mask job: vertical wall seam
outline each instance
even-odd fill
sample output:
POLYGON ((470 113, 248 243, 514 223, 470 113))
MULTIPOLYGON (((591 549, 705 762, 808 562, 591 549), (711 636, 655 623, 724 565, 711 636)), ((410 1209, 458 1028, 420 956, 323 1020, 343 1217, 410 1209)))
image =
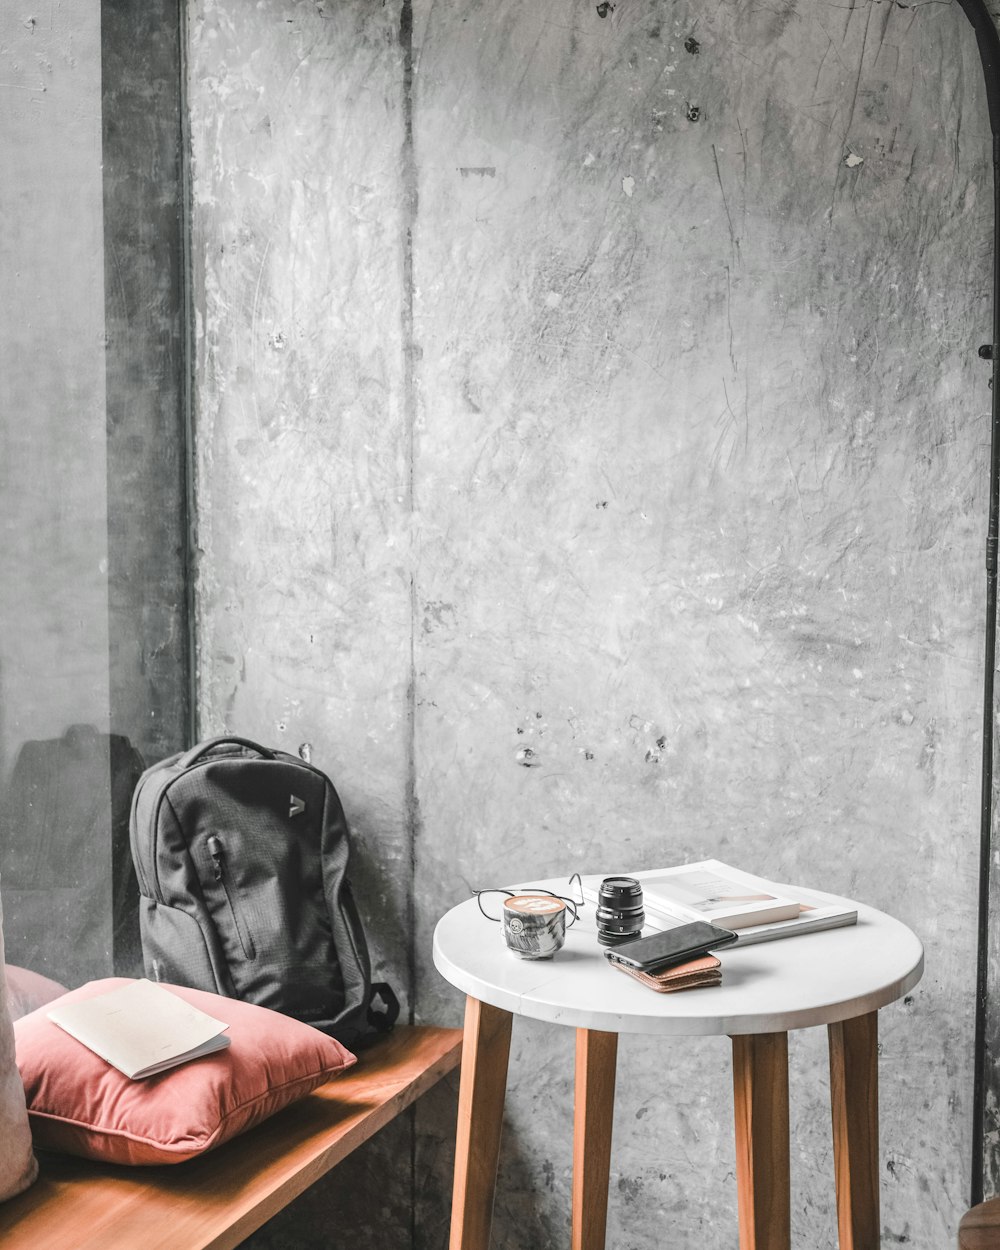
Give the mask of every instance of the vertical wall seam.
POLYGON ((106 687, 108 718, 107 730, 114 733, 116 726, 116 696, 113 666, 114 660, 114 622, 112 602, 112 581, 115 574, 111 508, 111 449, 112 427, 108 340, 109 305, 107 272, 108 254, 114 243, 109 238, 108 173, 110 162, 108 135, 108 28, 106 0, 102 0, 100 11, 100 93, 102 240, 104 251, 104 274, 103 317, 105 337, 104 377, 105 435, 105 516, 104 520, 105 542, 106 584, 105 588, 107 633, 106 645, 107 671, 106 687))
POLYGON ((197 516, 195 492, 195 399, 194 376, 195 368, 192 224, 193 208, 191 166, 191 132, 188 89, 189 37, 187 15, 187 0, 177 0, 177 15, 179 38, 179 141, 181 281, 181 350, 183 450, 182 454, 183 530, 184 537, 182 553, 187 657, 187 746, 199 741, 199 692, 197 602, 197 516))
MULTIPOLYGON (((418 208, 417 170, 414 143, 414 73, 412 0, 401 0, 399 34, 402 62, 402 102, 403 130, 401 154, 402 206, 402 301, 401 306, 402 406, 405 460, 405 514, 409 529, 409 668, 407 694, 406 805, 409 846, 406 912, 408 1021, 414 1022, 417 968, 415 900, 418 834, 420 819, 417 789, 416 744, 417 676, 416 668, 417 584, 415 449, 416 412, 414 314, 414 232, 418 208)), ((416 1109, 408 1118, 409 1146, 410 1247, 416 1243, 416 1109)))
POLYGON ((403 98, 403 136, 401 156, 401 171, 403 195, 401 344, 402 350, 402 413, 404 432, 406 517, 410 527, 409 611, 409 675, 407 699, 407 811, 409 845, 409 874, 407 906, 408 940, 408 977, 409 1019, 413 1022, 416 967, 414 947, 416 846, 419 816, 416 776, 415 730, 416 726, 416 651, 417 573, 413 539, 416 504, 415 489, 415 436, 416 414, 414 318, 413 241, 417 207, 417 183, 413 133, 413 81, 412 0, 402 0, 400 18, 400 43, 402 52, 403 98))

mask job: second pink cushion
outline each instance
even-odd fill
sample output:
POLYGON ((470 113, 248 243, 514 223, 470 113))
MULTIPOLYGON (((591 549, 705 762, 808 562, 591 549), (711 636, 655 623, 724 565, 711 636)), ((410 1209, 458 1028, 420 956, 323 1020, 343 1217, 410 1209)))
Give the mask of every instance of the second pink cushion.
POLYGON ((8 998, 8 1009, 12 1019, 16 1020, 61 996, 67 992, 67 987, 39 973, 20 967, 7 964, 5 968, 8 998))

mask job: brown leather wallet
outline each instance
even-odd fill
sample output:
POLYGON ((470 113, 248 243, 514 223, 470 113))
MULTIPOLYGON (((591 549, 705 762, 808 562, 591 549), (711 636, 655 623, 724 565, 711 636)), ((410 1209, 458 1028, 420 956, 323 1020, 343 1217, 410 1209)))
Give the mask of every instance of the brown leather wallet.
POLYGON ((712 955, 706 955, 685 963, 672 966, 654 975, 613 961, 612 966, 657 992, 664 993, 720 985, 722 980, 721 961, 712 955))

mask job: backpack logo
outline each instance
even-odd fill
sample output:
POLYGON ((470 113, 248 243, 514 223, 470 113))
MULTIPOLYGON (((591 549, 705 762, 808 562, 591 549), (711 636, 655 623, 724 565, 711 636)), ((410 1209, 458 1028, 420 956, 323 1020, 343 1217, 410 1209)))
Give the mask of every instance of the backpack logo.
POLYGON ((289 817, 291 818, 304 812, 306 808, 305 801, 293 794, 290 797, 290 804, 289 817))

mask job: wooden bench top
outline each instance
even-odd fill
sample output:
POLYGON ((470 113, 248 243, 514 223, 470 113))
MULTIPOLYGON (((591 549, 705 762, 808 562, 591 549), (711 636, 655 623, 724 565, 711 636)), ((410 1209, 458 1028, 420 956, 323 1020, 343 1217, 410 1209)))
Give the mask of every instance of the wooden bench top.
POLYGON ((24 1193, 0 1206, 0 1246, 5 1250, 231 1250, 414 1101, 460 1063, 462 1030, 425 1026, 400 1026, 361 1053, 357 1066, 236 1139, 196 1159, 177 1165, 143 1168, 101 1164, 67 1156, 44 1156, 38 1181, 24 1193))

